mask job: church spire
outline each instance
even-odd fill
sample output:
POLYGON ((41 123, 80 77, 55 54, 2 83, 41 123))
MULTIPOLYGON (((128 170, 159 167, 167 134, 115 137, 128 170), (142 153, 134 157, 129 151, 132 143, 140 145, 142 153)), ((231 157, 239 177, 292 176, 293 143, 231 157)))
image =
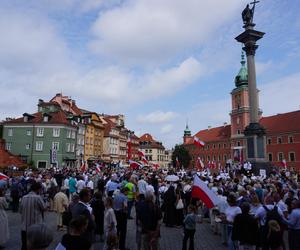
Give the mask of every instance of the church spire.
POLYGON ((188 125, 188 119, 186 122, 186 127, 184 131, 184 137, 189 136, 191 136, 191 132, 188 125))
POLYGON ((238 74, 235 78, 235 83, 236 87, 239 87, 244 85, 248 85, 248 72, 245 64, 246 64, 244 53, 242 50, 241 59, 241 66, 240 70, 238 74))

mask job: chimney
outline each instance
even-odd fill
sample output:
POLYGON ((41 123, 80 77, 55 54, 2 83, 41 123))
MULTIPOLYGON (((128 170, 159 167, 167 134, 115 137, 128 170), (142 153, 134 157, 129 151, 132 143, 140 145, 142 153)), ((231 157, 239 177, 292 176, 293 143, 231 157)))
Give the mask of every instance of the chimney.
POLYGON ((44 102, 43 99, 39 99, 38 102, 39 105, 43 103, 44 102))
POLYGON ((212 129, 211 128, 210 124, 208 127, 208 130, 212 129))
POLYGON ((224 122, 223 125, 224 127, 227 126, 227 122, 224 122))

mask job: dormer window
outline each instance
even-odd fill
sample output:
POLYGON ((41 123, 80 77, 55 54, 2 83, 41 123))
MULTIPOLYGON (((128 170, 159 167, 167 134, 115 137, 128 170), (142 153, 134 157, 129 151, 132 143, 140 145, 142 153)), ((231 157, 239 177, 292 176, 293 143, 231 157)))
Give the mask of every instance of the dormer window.
POLYGON ((24 122, 28 122, 28 116, 24 116, 23 118, 24 122))
POLYGON ((48 116, 44 116, 43 119, 44 122, 48 122, 49 121, 49 117, 48 116))

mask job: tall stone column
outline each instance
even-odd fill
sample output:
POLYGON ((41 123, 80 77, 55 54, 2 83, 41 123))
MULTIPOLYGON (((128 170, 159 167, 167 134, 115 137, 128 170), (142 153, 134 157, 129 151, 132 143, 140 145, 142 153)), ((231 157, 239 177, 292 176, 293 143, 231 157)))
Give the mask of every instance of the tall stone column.
MULTIPOLYGON (((265 33, 255 30, 254 29, 255 24, 253 23, 254 7, 251 9, 248 4, 242 14, 244 24, 243 29, 244 27, 245 31, 235 38, 236 40, 244 45, 243 49, 246 53, 247 57, 248 83, 250 114, 250 123, 245 129, 244 133, 247 141, 246 145, 247 153, 247 160, 251 161, 256 168, 257 171, 262 168, 266 169, 268 164, 266 158, 266 144, 265 129, 259 123, 258 92, 256 82, 255 57, 255 53, 258 47, 256 42, 263 37, 265 33)), ((256 3, 256 1, 251 4, 256 3)))

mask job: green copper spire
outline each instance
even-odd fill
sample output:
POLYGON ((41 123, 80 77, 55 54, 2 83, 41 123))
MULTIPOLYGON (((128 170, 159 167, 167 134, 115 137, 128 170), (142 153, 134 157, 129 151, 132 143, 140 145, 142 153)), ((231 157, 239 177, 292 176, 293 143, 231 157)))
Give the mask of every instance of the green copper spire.
POLYGON ((235 83, 236 87, 239 87, 244 85, 248 85, 248 73, 247 69, 245 65, 246 64, 245 59, 244 52, 242 52, 241 59, 241 66, 240 70, 238 74, 235 78, 235 83))
POLYGON ((188 126, 188 121, 186 124, 186 129, 184 131, 184 136, 191 136, 191 132, 188 126))

